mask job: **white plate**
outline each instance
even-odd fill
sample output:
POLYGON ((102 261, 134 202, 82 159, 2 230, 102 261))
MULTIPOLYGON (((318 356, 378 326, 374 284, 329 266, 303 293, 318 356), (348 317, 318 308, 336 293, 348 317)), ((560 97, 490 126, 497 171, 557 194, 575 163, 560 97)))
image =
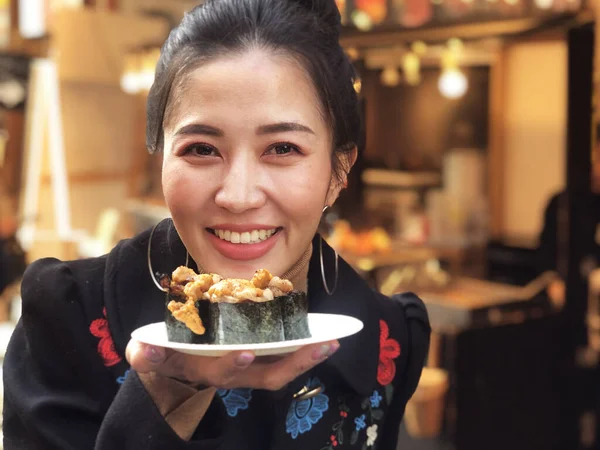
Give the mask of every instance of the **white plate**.
POLYGON ((143 343, 169 348, 188 354, 206 356, 220 356, 231 351, 252 350, 257 356, 278 355, 293 352, 303 346, 338 339, 352 335, 363 329, 363 323, 359 320, 349 316, 329 314, 308 313, 308 319, 311 338, 278 342, 255 344, 220 345, 206 344, 187 344, 168 341, 166 326, 164 322, 150 324, 137 329, 132 334, 132 338, 143 343))

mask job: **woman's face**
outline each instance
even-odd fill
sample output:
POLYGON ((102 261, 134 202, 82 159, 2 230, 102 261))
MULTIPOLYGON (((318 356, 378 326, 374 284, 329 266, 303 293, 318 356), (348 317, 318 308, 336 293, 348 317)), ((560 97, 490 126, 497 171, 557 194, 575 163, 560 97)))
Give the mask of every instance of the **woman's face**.
POLYGON ((184 87, 174 94, 177 98, 164 130, 165 140, 162 182, 165 198, 177 230, 192 257, 203 270, 229 277, 250 277, 257 268, 265 268, 279 275, 290 269, 307 249, 317 228, 324 206, 333 203, 339 192, 338 183, 332 183, 331 162, 332 134, 322 115, 316 93, 309 77, 292 59, 258 50, 252 50, 241 54, 224 57, 203 65, 188 75, 184 87))

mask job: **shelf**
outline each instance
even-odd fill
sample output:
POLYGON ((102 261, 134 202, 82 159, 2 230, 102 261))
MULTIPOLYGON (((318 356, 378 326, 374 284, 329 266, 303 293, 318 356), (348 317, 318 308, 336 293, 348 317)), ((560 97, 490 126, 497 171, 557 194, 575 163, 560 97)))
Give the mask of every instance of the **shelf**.
POLYGON ((442 179, 441 174, 437 172, 422 172, 400 171, 380 169, 366 169, 362 175, 362 179, 365 184, 370 187, 405 188, 412 188, 435 187, 441 185, 442 179))

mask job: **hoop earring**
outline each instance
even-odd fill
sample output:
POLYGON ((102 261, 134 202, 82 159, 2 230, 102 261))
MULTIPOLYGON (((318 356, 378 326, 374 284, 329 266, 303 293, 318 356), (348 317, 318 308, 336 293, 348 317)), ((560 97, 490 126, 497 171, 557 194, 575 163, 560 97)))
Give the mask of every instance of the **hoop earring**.
POLYGON ((319 247, 320 255, 320 264, 322 279, 323 284, 324 288, 328 295, 332 295, 335 290, 337 286, 339 273, 338 272, 338 254, 334 250, 335 258, 335 279, 333 288, 330 290, 326 279, 324 266, 322 245, 324 240, 319 235, 320 239, 320 243, 319 247))
MULTIPOLYGON (((160 222, 153 227, 150 233, 147 251, 147 262, 150 276, 156 287, 163 292, 167 292, 167 289, 161 286, 159 282, 157 281, 152 267, 151 256, 151 248, 152 240, 154 233, 160 222)), ((186 256, 185 265, 187 268, 189 261, 189 253, 186 248, 186 256)))
POLYGON ((325 213, 326 210, 329 209, 329 205, 325 205, 323 209, 322 210, 322 214, 325 213))

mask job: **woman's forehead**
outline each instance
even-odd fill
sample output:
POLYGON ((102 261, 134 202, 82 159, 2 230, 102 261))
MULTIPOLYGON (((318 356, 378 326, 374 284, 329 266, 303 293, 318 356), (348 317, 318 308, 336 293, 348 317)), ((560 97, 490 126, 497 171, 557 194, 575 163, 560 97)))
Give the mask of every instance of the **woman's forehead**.
POLYGON ((310 77, 304 68, 293 58, 256 49, 240 53, 226 55, 204 63, 187 74, 180 87, 174 91, 173 105, 166 128, 171 128, 183 121, 188 121, 191 115, 203 119, 223 119, 244 116, 248 119, 254 119, 296 121, 309 121, 316 127, 323 119, 322 109, 316 90, 310 77))

